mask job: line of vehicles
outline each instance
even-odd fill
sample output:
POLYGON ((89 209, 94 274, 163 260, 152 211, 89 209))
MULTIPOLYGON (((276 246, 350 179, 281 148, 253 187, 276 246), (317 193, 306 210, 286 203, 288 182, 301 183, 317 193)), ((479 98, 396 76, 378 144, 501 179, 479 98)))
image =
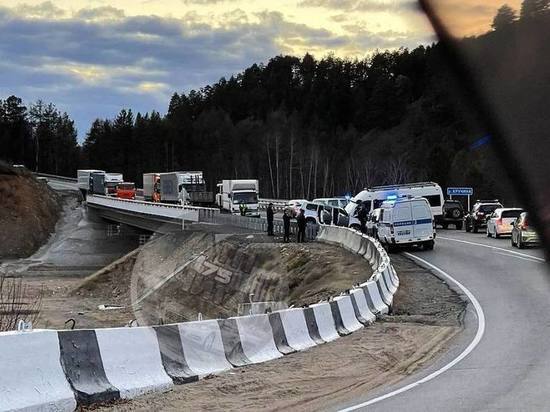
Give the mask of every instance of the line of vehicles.
POLYGON ((458 230, 476 233, 484 229, 489 237, 499 238, 503 236, 510 236, 512 246, 523 248, 528 245, 535 245, 539 243, 539 237, 529 222, 527 212, 520 208, 506 208, 497 200, 478 200, 469 212, 465 212, 461 201, 450 199, 445 200, 440 186, 432 181, 406 184, 374 187, 363 190, 348 201, 342 198, 303 200, 290 200, 288 206, 296 210, 303 209, 307 223, 333 224, 355 228, 379 239, 384 246, 391 250, 406 245, 418 245, 428 250, 434 249, 436 234, 436 227, 448 228, 453 225, 458 230))
POLYGON ((98 195, 111 196, 123 199, 138 200, 176 204, 184 204, 200 206, 211 206, 215 205, 227 212, 253 217, 259 217, 259 181, 254 179, 232 179, 223 180, 217 184, 217 193, 209 192, 202 171, 182 171, 158 173, 143 173, 143 189, 137 189, 134 183, 124 181, 123 175, 118 173, 111 173, 101 170, 86 170, 77 170, 77 178, 78 186, 84 196, 88 193, 98 195))

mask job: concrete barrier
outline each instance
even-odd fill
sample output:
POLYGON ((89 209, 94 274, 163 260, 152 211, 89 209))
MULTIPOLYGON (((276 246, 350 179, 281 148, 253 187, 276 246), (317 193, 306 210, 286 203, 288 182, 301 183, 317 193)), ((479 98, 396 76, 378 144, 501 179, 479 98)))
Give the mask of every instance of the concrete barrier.
POLYGON ((259 363, 278 358, 284 355, 278 350, 274 340, 273 331, 267 314, 261 315, 253 315, 238 317, 235 318, 237 324, 244 355, 249 359, 251 363, 259 363))
POLYGON ((294 308, 278 311, 285 333, 288 345, 295 350, 298 351, 304 350, 312 347, 316 345, 315 341, 311 338, 306 321, 304 310, 300 308, 294 308))
POLYGON ((333 320, 334 318, 334 323, 336 330, 340 336, 344 336, 348 335, 352 333, 352 331, 348 330, 344 324, 342 317, 342 314, 340 313, 340 309, 336 301, 331 301, 329 303, 332 314, 333 320))
POLYGON ((393 296, 386 287, 382 277, 380 273, 379 273, 375 281, 381 297, 385 304, 390 308, 391 308, 393 301, 393 296))
POLYGON ((230 318, 224 319, 217 320, 220 330, 226 359, 234 366, 244 366, 252 363, 245 355, 243 349, 237 323, 235 318, 230 318))
POLYGON ((183 346, 178 325, 172 325, 155 326, 154 330, 157 336, 163 366, 166 372, 176 384, 183 384, 199 380, 199 374, 195 373, 189 366, 183 351, 183 346))
POLYGON ((211 374, 217 374, 232 368, 231 364, 226 357, 220 327, 216 320, 205 320, 203 321, 189 322, 177 324, 182 344, 185 359, 190 370, 195 374, 200 377, 211 374))
POLYGON ((384 269, 382 273, 381 272, 381 277, 385 283, 386 287, 392 295, 392 296, 396 293, 397 289, 396 285, 393 284, 391 277, 391 266, 388 264, 384 269))
POLYGON ((367 301, 364 290, 361 288, 356 288, 351 290, 350 291, 350 296, 355 314, 356 318, 360 322, 364 325, 368 325, 374 322, 376 319, 374 312, 376 310, 372 304, 372 310, 367 301))
POLYGON ((161 358, 159 344, 154 330, 149 327, 135 327, 133 328, 117 328, 99 329, 95 331, 106 377, 111 384, 119 389, 121 398, 132 398, 150 392, 160 392, 170 390, 173 386, 172 380, 164 370, 161 358))
POLYGON ((334 302, 338 307, 342 321, 344 326, 349 332, 353 332, 363 328, 363 324, 359 322, 355 312, 351 298, 349 295, 342 295, 334 298, 334 302))
POLYGON ((66 331, 59 331, 58 335, 61 363, 66 376, 74 392, 79 405, 88 405, 100 402, 108 402, 120 399, 120 394, 118 388, 114 387, 106 376, 101 355, 99 348, 95 330, 70 330, 66 331))
POLYGON ((360 285, 363 289, 365 293, 366 298, 371 299, 377 315, 388 314, 389 310, 388 306, 384 303, 377 285, 376 282, 371 280, 360 285))
POLYGON ((321 344, 326 343, 321 336, 317 322, 314 310, 310 307, 303 308, 306 323, 310 337, 316 344, 321 344))
POLYGON ((35 332, 8 332, 0 333, 0 411, 24 410, 28 411, 39 410, 72 411, 76 408, 76 400, 60 363, 60 349, 56 331, 37 331, 35 332))
POLYGON ((313 311, 318 329, 320 338, 325 342, 329 342, 334 340, 338 338, 339 336, 335 323, 333 316, 331 307, 329 303, 319 303, 317 304, 310 305, 310 307, 313 311))
POLYGON ((269 313, 268 318, 272 329, 274 341, 279 352, 285 355, 295 352, 295 349, 290 346, 285 331, 280 314, 279 312, 269 313))

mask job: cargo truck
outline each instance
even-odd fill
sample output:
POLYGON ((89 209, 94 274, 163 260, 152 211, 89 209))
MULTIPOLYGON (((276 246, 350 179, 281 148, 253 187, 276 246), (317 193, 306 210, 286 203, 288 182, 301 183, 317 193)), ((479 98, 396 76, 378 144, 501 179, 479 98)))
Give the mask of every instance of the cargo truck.
POLYGON ((94 172, 90 173, 89 184, 89 188, 88 193, 98 195, 107 195, 107 189, 105 181, 105 172, 94 172))
POLYGON ((156 202, 160 201, 160 173, 143 173, 143 196, 145 201, 152 201, 156 202))
POLYGON ((181 183, 187 192, 191 204, 200 205, 211 205, 214 201, 214 193, 206 190, 206 183, 204 179, 202 171, 185 171, 183 172, 178 172, 182 174, 181 183))
POLYGON ((169 172, 167 173, 160 173, 160 201, 164 203, 177 203, 186 204, 190 202, 190 198, 184 186, 184 175, 180 172, 169 172))
POLYGON ((108 195, 112 195, 115 196, 117 192, 117 185, 123 183, 124 181, 123 174, 117 173, 105 173, 105 181, 106 191, 108 195))
POLYGON ((216 197, 216 202, 222 211, 225 211, 234 214, 241 214, 241 205, 244 207, 246 216, 255 217, 259 217, 259 209, 258 196, 259 184, 258 180, 248 179, 242 180, 224 180, 216 186, 219 188, 216 197))
POLYGON ((90 188, 90 175, 93 173, 101 173, 105 174, 105 171, 100 170, 86 169, 88 170, 80 169, 82 170, 77 170, 77 184, 84 197, 89 190, 90 188))

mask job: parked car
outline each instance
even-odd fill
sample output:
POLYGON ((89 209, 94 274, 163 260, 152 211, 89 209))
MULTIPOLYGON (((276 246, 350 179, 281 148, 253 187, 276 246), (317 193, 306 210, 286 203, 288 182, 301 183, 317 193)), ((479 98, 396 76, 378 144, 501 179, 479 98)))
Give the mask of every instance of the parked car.
POLYGON ((529 225, 528 212, 522 212, 514 221, 512 225, 511 238, 511 244, 521 249, 528 245, 537 245, 540 243, 540 239, 534 228, 529 225))
POLYGON ((411 245, 420 245, 427 250, 431 250, 434 248, 436 232, 433 223, 433 216, 430 205, 426 199, 422 197, 416 197, 412 198, 401 198, 394 201, 387 201, 382 203, 378 228, 378 237, 380 241, 390 252, 400 246, 411 245))
POLYGON ((493 237, 498 238, 503 235, 507 235, 511 234, 513 222, 518 218, 523 211, 523 209, 517 208, 499 208, 494 211, 490 216, 487 222, 487 237, 493 237))
POLYGON ((461 202, 457 200, 445 200, 443 204, 443 214, 435 217, 435 221, 436 225, 439 225, 445 229, 447 229, 450 224, 454 225, 457 230, 462 230, 464 217, 464 209, 461 202))
POLYGON ((372 237, 377 238, 378 236, 378 230, 377 226, 379 222, 381 212, 382 208, 377 208, 373 210, 368 214, 366 225, 366 234, 372 237))
POLYGON ((297 215, 304 204, 308 202, 306 199, 294 199, 288 201, 287 206, 293 210, 295 215, 297 215))
POLYGON ((482 228, 486 228, 487 224, 487 219, 495 210, 499 208, 503 208, 503 205, 497 200, 478 200, 473 206, 472 211, 467 214, 464 219, 464 225, 466 232, 471 232, 476 233, 482 228))
POLYGON ((347 213, 344 208, 339 207, 335 207, 324 205, 320 208, 322 219, 322 223, 327 225, 333 224, 339 226, 343 226, 347 227, 349 222, 349 218, 347 213))
POLYGON ((312 201, 314 203, 322 204, 324 205, 336 207, 345 208, 346 206, 349 202, 345 197, 335 197, 333 198, 317 198, 312 201))
POLYGON ((323 205, 316 203, 311 202, 307 202, 301 205, 301 209, 304 210, 304 214, 306 218, 306 222, 309 224, 320 224, 320 220, 323 208, 323 205))

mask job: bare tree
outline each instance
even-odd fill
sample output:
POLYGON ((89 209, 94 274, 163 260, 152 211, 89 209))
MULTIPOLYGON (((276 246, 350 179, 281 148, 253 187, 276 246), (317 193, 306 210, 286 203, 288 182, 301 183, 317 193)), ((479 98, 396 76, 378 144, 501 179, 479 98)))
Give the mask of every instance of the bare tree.
POLYGON ((41 289, 36 295, 32 295, 26 285, 24 285, 21 278, 16 279, 7 277, 5 274, 0 274, 0 331, 6 331, 15 330, 20 320, 34 323, 38 320, 42 303, 43 290, 41 289))

